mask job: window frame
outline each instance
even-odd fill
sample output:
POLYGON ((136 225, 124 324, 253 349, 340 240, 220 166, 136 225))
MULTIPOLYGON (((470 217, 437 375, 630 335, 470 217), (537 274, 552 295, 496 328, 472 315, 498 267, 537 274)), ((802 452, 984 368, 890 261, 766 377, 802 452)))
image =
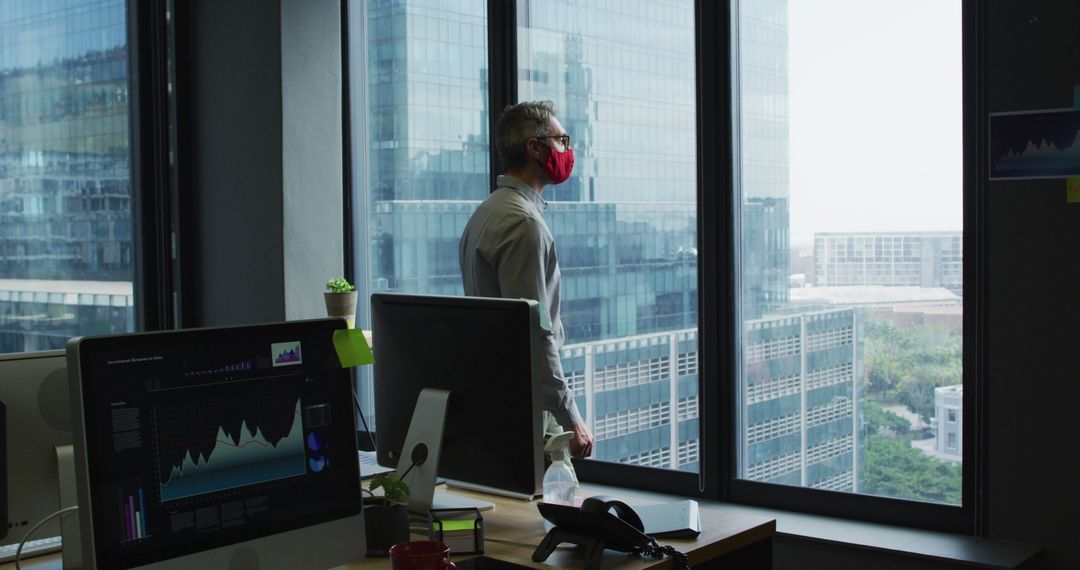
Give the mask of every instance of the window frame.
MULTIPOLYGON (((963 215, 964 279, 963 348, 963 460, 962 507, 764 483, 736 478, 738 385, 739 283, 737 273, 739 217, 734 204, 738 149, 734 142, 734 71, 736 63, 734 1, 695 0, 697 136, 697 227, 700 253, 698 269, 699 447, 701 470, 697 473, 596 461, 575 461, 576 470, 583 481, 809 513, 982 536, 986 533, 985 484, 985 448, 986 444, 983 334, 985 237, 982 171, 985 154, 983 104, 980 92, 984 53, 981 31, 984 9, 978 0, 962 0, 963 99, 963 215)), ((500 109, 517 99, 517 17, 526 0, 501 1, 487 0, 489 109, 500 109)), ((349 116, 348 29, 348 1, 342 0, 343 106, 347 125, 349 116)), ((349 134, 346 128, 344 191, 347 205, 352 197, 349 134)), ((345 243, 345 267, 354 279, 354 242, 345 243)), ((497 152, 491 146, 492 186, 499 170, 497 152)), ((351 210, 345 214, 346 236, 355 235, 351 210)), ((489 129, 493 130, 498 113, 489 113, 489 129)), ((360 441, 369 441, 367 431, 358 432, 360 441)))
POLYGON ((174 321, 174 289, 172 276, 175 264, 171 257, 172 245, 169 230, 175 197, 168 182, 169 169, 166 141, 176 117, 168 113, 167 83, 168 55, 164 48, 166 23, 163 8, 165 0, 126 0, 124 27, 128 92, 127 113, 128 125, 131 238, 131 279, 133 291, 134 332, 172 328, 174 321))
POLYGON ((169 73, 172 41, 171 20, 166 16, 170 0, 127 0, 127 25, 129 88, 129 135, 131 158, 133 273, 135 301, 135 331, 171 330, 179 326, 179 266, 177 262, 178 204, 176 157, 176 91, 169 73))
MULTIPOLYGON (((982 28, 983 8, 977 0, 961 0, 962 67, 963 195, 964 300, 963 305, 963 437, 975 439, 963 442, 962 505, 955 506, 766 483, 737 478, 736 458, 728 452, 728 469, 722 474, 724 490, 720 498, 739 503, 882 523, 981 536, 986 530, 984 486, 986 425, 975 420, 982 418, 986 395, 983 386, 984 340, 981 323, 985 308, 984 279, 985 235, 981 176, 982 168, 980 133, 985 127, 979 90, 983 64, 982 28)), ((730 360, 722 365, 727 377, 721 377, 727 405, 724 409, 728 419, 726 426, 729 444, 735 445, 740 435, 737 423, 737 402, 734 397, 739 387, 737 352, 725 353, 730 360)), ((720 8, 725 14, 722 31, 731 56, 723 62, 732 67, 739 56, 733 46, 737 36, 733 5, 739 0, 726 0, 720 8)), ((736 160, 728 164, 726 185, 728 202, 734 202, 736 160)), ((724 329, 733 348, 739 333, 739 321, 729 318, 724 329)), ((734 223, 727 235, 726 254, 736 256, 738 244, 733 239, 739 228, 734 223)), ((730 68, 718 71, 721 77, 730 77, 732 84, 727 90, 734 93, 736 77, 730 68)), ((698 30, 719 28, 703 28, 699 21, 698 30)), ((733 115, 738 109, 729 105, 733 115)), ((735 134, 728 131, 728 141, 735 134)))

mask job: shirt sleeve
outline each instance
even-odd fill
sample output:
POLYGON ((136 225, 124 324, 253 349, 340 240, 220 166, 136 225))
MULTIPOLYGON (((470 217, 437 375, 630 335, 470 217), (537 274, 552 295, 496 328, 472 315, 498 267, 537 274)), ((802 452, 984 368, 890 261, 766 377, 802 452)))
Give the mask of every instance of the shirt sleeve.
MULTIPOLYGON (((541 310, 547 311, 546 303, 548 298, 547 283, 549 248, 553 247, 550 236, 536 221, 530 218, 523 218, 504 234, 505 239, 498 249, 498 259, 495 265, 501 295, 505 298, 522 298, 538 301, 542 305, 541 310)), ((542 371, 538 371, 536 381, 540 383, 543 408, 551 412, 560 425, 567 429, 582 420, 572 393, 565 379, 554 331, 545 329, 542 333, 546 365, 542 371)))

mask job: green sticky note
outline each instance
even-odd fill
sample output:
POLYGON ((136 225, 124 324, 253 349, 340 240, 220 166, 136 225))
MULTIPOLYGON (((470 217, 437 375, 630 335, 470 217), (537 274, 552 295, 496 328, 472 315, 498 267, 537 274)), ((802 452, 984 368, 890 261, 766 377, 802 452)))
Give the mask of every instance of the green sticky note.
POLYGON ((347 368, 374 363, 374 358, 361 329, 340 329, 333 332, 333 342, 343 368, 347 368))
POLYGON ((450 532, 467 530, 471 531, 475 530, 476 524, 475 518, 471 520, 455 520, 437 521, 437 524, 440 524, 443 532, 450 532))
POLYGON ((1080 177, 1069 177, 1067 180, 1067 203, 1080 203, 1080 177))

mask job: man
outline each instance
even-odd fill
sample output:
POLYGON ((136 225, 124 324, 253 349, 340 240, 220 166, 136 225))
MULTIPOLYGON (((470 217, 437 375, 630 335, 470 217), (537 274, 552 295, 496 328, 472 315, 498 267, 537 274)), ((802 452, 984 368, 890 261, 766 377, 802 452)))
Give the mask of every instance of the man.
POLYGON ((547 185, 561 183, 568 179, 573 167, 574 158, 569 136, 555 116, 554 105, 549 101, 521 103, 506 107, 495 127, 495 143, 506 173, 498 177, 495 189, 469 220, 459 243, 459 258, 465 294, 471 296, 532 299, 539 302, 550 320, 550 330, 545 331, 546 362, 544 369, 536 372, 542 387, 542 405, 562 428, 575 434, 570 446, 572 455, 583 458, 591 455, 594 442, 592 434, 582 419, 564 376, 559 353, 565 339, 560 316, 560 274, 553 237, 542 216, 547 204, 540 196, 547 185))

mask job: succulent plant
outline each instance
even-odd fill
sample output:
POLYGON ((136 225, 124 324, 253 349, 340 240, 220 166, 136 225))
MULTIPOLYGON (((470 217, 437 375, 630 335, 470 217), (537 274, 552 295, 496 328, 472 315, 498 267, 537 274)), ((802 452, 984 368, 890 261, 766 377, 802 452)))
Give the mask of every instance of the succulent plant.
POLYGON ((336 293, 347 293, 355 290, 355 286, 351 284, 345 279, 342 276, 337 278, 328 280, 326 287, 329 292, 336 293))

